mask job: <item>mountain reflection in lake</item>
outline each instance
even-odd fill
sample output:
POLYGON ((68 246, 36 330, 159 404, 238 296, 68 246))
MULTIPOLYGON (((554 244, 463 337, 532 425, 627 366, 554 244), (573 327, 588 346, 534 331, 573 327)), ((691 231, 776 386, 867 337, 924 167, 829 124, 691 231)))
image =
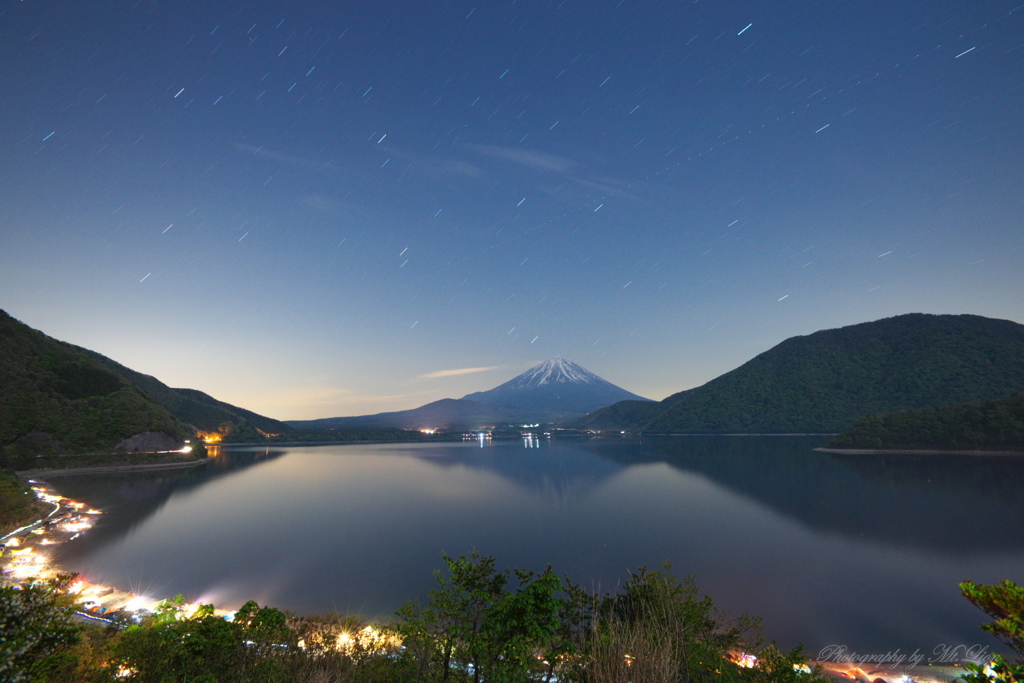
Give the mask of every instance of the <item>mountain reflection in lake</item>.
POLYGON ((817 437, 686 437, 635 442, 593 441, 510 442, 335 446, 227 449, 208 467, 186 471, 55 478, 58 491, 106 510, 95 530, 59 549, 63 565, 92 579, 160 597, 179 593, 232 608, 249 599, 310 614, 329 610, 382 616, 430 589, 443 551, 457 556, 474 548, 497 557, 500 566, 542 568, 547 564, 579 583, 614 589, 630 569, 669 561, 678 575, 692 574, 726 613, 763 616, 767 636, 788 647, 802 641, 811 654, 832 643, 860 652, 932 651, 937 645, 996 644, 977 628, 983 616, 958 594, 958 581, 1024 580, 1024 496, 1019 495, 1024 463, 1012 458, 830 456, 812 450, 825 440, 817 437))

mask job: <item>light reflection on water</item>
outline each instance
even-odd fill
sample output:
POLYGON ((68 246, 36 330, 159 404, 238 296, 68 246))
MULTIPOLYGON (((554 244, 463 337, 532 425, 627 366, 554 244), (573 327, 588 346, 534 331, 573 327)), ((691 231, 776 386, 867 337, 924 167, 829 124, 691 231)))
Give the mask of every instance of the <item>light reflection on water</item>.
POLYGON ((54 480, 61 493, 106 509, 96 530, 60 550, 65 566, 98 581, 163 595, 182 593, 231 607, 250 599, 307 613, 333 610, 383 616, 431 588, 442 551, 458 555, 474 548, 497 557, 501 566, 541 568, 549 563, 578 583, 614 588, 633 568, 670 561, 678 575, 691 574, 726 612, 764 616, 767 635, 789 646, 801 641, 813 652, 832 643, 867 652, 992 642, 977 627, 981 616, 958 594, 958 581, 1024 580, 1024 505, 1018 492, 1024 465, 1006 458, 839 458, 812 451, 823 439, 802 437, 691 437, 643 442, 573 442, 540 440, 476 443, 324 446, 223 450, 207 469, 80 477, 54 480))

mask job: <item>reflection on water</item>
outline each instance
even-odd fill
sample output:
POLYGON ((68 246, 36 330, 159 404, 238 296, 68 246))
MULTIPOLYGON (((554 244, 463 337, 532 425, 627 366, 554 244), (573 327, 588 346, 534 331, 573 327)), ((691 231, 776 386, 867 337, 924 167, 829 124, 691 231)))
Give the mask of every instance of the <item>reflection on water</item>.
POLYGON ((63 493, 72 490, 80 492, 84 499, 110 513, 109 518, 90 532, 88 544, 92 553, 101 550, 106 544, 115 542, 130 532, 147 518, 159 512, 171 497, 218 480, 235 472, 284 455, 285 451, 266 449, 248 454, 244 457, 234 457, 222 452, 220 446, 212 446, 208 464, 195 468, 113 473, 101 475, 80 475, 72 478, 56 477, 52 481, 56 489, 63 493))
POLYGON ((60 550, 65 565, 97 580, 164 595, 178 593, 235 607, 248 599, 305 612, 333 610, 383 616, 430 588, 443 551, 458 555, 475 547, 507 566, 540 568, 549 563, 578 582, 612 589, 633 568, 670 561, 678 574, 691 574, 727 613, 747 612, 764 617, 768 636, 790 646, 802 640, 811 650, 835 643, 864 652, 991 642, 977 627, 979 616, 958 594, 957 581, 1024 580, 1024 499, 1016 494, 1024 468, 1019 460, 1005 458, 837 457, 813 451, 824 440, 813 437, 691 437, 633 442, 553 441, 331 446, 225 450, 207 468, 56 479, 61 492, 106 510, 96 530, 60 550))
POLYGON ((522 450, 514 450, 514 457, 509 457, 509 444, 504 448, 469 449, 465 448, 452 449, 446 444, 417 449, 413 456, 429 464, 446 469, 463 469, 496 474, 554 505, 563 505, 579 499, 598 484, 621 471, 624 467, 612 459, 599 457, 579 445, 556 441, 556 449, 552 451, 546 439, 542 450, 538 439, 523 439, 522 450))
POLYGON ((965 556, 998 548, 1024 550, 1024 507, 1020 491, 1024 466, 1020 459, 998 456, 982 457, 974 456, 832 455, 808 453, 807 441, 784 438, 760 439, 748 437, 695 437, 647 440, 643 452, 631 446, 599 447, 594 450, 627 463, 664 462, 674 468, 707 476, 720 485, 755 500, 814 529, 859 538, 866 538, 955 555, 965 556))

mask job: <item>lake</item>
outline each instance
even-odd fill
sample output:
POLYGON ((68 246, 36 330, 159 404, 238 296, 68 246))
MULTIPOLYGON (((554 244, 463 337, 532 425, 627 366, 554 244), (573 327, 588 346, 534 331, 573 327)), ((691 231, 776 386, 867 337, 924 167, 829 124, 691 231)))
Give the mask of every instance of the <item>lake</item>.
POLYGON ((241 448, 226 448, 206 466, 189 470, 53 478, 59 492, 105 510, 94 529, 58 549, 58 562, 90 579, 155 597, 184 596, 234 609, 248 599, 309 614, 334 611, 383 616, 430 589, 443 551, 455 556, 474 549, 497 557, 499 566, 541 569, 547 564, 580 584, 612 590, 639 566, 670 562, 678 576, 691 574, 724 612, 763 616, 766 636, 790 647, 801 641, 812 656, 827 645, 843 645, 855 653, 928 652, 939 646, 997 645, 977 627, 986 618, 958 594, 958 581, 1024 581, 1024 461, 1009 457, 835 456, 814 451, 824 437, 685 437, 632 441, 526 441, 241 448))

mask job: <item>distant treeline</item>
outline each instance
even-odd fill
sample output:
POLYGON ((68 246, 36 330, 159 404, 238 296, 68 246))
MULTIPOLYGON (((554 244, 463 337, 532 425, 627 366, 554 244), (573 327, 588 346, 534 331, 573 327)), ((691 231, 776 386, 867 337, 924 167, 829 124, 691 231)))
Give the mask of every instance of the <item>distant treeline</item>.
POLYGON ((404 442, 450 440, 452 436, 428 434, 419 431, 394 428, 384 428, 350 429, 342 429, 292 430, 286 433, 273 435, 264 440, 270 443, 336 443, 359 442, 404 442))
POLYGON ((869 416, 858 421, 850 430, 833 438, 828 447, 837 448, 872 449, 1000 450, 1024 451, 1024 393, 1016 393, 1008 398, 975 403, 963 403, 940 408, 893 412, 869 416))

